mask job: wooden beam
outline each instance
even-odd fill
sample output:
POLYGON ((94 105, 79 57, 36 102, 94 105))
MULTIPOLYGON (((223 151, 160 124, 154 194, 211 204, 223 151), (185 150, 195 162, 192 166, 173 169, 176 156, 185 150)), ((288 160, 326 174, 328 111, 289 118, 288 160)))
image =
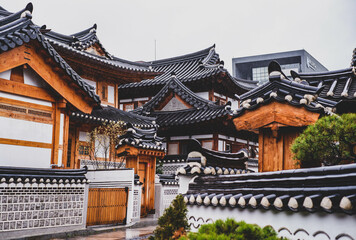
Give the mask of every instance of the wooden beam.
POLYGON ((29 62, 29 60, 24 52, 27 52, 28 48, 27 46, 23 45, 24 46, 16 47, 16 48, 6 52, 1 53, 0 56, 0 72, 1 72, 12 69, 21 65, 25 64, 29 62))
POLYGON ((276 102, 271 103, 260 107, 256 109, 251 111, 247 110, 240 116, 236 117, 233 121, 237 130, 255 130, 266 126, 270 124, 275 123, 286 126, 301 127, 310 125, 316 122, 321 114, 317 113, 311 112, 302 107, 297 107, 282 103, 276 102))
POLYGON ((40 148, 46 148, 50 149, 52 148, 52 144, 48 143, 37 142, 21 140, 14 139, 0 138, 0 144, 16 145, 21 146, 33 147, 40 148))
POLYGON ((53 102, 55 102, 55 98, 48 93, 45 89, 29 85, 27 85, 23 83, 16 82, 3 79, 0 78, 0 91, 24 96, 37 99, 53 102))
POLYGON ((1 97, 0 98, 0 103, 10 104, 11 105, 22 106, 28 108, 37 109, 51 112, 53 111, 53 107, 46 106, 38 104, 21 101, 7 98, 1 97))
POLYGON ((6 110, 2 111, 1 109, 0 114, 0 116, 10 118, 19 119, 29 121, 42 123, 47 124, 53 124, 53 119, 51 118, 42 117, 38 116, 34 116, 24 113, 16 113, 9 111, 6 110))
POLYGON ((23 69, 23 65, 17 67, 12 69, 11 72, 10 80, 15 82, 24 83, 24 76, 23 69))
POLYGON ((30 51, 31 55, 31 61, 28 63, 37 73, 40 76, 56 91, 65 99, 74 106, 85 113, 91 113, 92 109, 93 109, 93 105, 88 102, 83 98, 82 94, 78 94, 77 89, 71 87, 69 82, 73 80, 68 80, 69 76, 68 77, 63 69, 63 75, 60 75, 54 71, 50 65, 45 61, 43 56, 38 55, 35 50, 31 49, 30 51))

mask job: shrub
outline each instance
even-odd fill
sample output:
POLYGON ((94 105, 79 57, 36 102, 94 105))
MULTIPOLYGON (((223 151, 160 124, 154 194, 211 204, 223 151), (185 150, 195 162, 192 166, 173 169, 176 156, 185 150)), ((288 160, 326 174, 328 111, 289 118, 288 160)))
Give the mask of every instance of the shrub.
POLYGON ((291 148, 298 165, 301 167, 314 167, 322 165, 335 165, 355 162, 356 158, 352 153, 353 144, 356 144, 356 114, 345 114, 341 116, 334 115, 321 118, 315 124, 308 126, 300 136, 296 138, 291 148))
POLYGON ((172 203, 169 207, 165 209, 164 213, 158 220, 158 225, 154 232, 154 237, 150 237, 151 240, 153 239, 160 240, 177 239, 183 235, 185 235, 186 231, 189 229, 188 222, 186 214, 187 214, 187 208, 182 195, 178 195, 172 202, 172 203))
POLYGON ((189 233, 187 237, 181 237, 180 240, 234 240, 278 240, 284 238, 278 238, 276 232, 272 227, 268 226, 261 228, 257 225, 253 224, 248 224, 243 221, 237 222, 233 219, 228 218, 227 220, 217 220, 215 223, 203 225, 199 228, 197 233, 189 233))

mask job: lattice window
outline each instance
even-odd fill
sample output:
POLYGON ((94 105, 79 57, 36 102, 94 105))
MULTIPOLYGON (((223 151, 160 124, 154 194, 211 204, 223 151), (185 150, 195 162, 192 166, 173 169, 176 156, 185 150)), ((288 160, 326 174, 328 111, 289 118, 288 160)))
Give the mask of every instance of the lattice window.
POLYGON ((78 151, 79 155, 89 155, 89 146, 84 145, 80 145, 78 148, 78 151))
POLYGON ((52 113, 51 112, 47 112, 35 110, 29 109, 28 112, 28 114, 36 115, 38 116, 50 118, 52 117, 52 113))
POLYGON ((0 110, 8 111, 16 113, 26 114, 33 115, 44 118, 48 118, 52 119, 52 112, 28 108, 26 107, 14 105, 1 103, 0 106, 0 110))

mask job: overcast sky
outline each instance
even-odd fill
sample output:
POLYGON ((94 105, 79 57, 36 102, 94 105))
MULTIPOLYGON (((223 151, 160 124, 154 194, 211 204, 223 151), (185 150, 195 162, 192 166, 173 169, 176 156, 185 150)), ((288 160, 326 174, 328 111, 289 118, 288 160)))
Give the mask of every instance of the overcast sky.
MULTIPOLYGON (((142 60, 146 61, 155 60, 154 42, 157 41, 157 59, 172 57, 201 50, 215 44, 221 59, 225 61, 226 68, 230 71, 232 58, 269 53, 302 49, 306 50, 330 70, 334 70, 349 67, 353 50, 356 46, 356 0, 276 0, 272 1, 264 0, 233 0, 229 1, 191 0, 172 1, 168 0, 129 0, 125 1, 117 0, 58 0, 54 1, 34 0, 33 21, 39 25, 46 24, 48 28, 63 34, 71 34, 87 28, 97 22, 98 28, 97 33, 100 40, 109 52, 118 57, 133 61, 142 60)), ((24 8, 29 1, 23 0, 0 0, 1 7, 14 12, 24 8)))

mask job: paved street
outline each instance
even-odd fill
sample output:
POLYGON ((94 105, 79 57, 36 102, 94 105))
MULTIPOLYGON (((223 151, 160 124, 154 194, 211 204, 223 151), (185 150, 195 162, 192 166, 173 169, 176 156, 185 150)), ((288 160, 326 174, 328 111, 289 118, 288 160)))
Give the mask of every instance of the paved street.
MULTIPOLYGON (((67 239, 74 240, 92 240, 96 239, 115 240, 122 240, 126 239, 135 240, 148 239, 148 238, 153 232, 156 227, 157 226, 145 226, 147 227, 138 228, 134 228, 120 229, 116 231, 112 232, 108 232, 102 233, 86 236, 79 236, 71 238, 67 238, 67 239)), ((57 239, 52 239, 55 240, 57 239)))

